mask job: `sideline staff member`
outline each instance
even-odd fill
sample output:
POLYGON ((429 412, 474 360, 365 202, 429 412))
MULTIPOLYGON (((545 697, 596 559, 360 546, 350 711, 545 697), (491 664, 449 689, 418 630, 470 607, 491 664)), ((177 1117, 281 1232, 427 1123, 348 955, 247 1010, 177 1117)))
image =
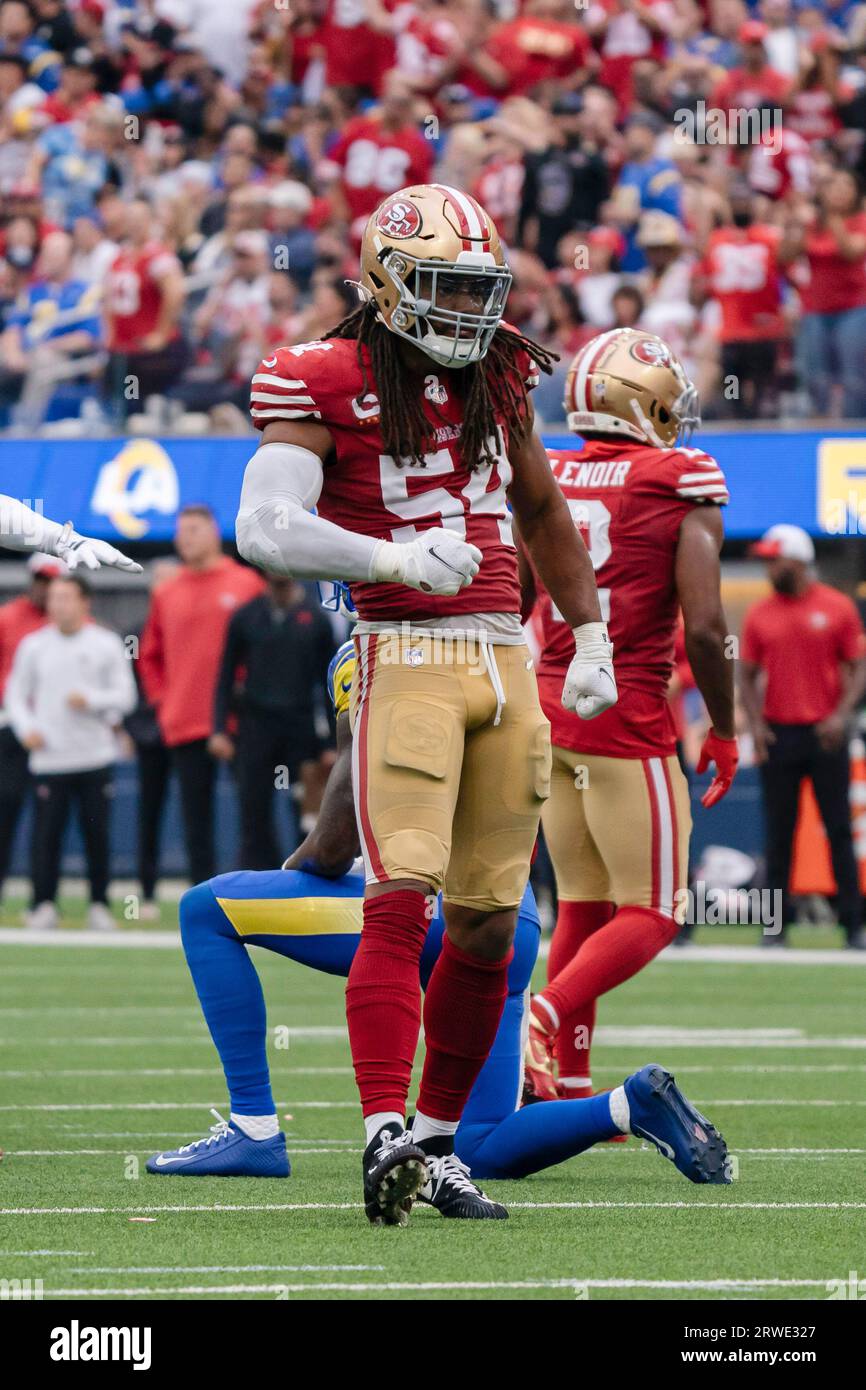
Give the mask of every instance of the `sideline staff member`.
MULTIPOLYGON (((803 777, 810 777, 827 836, 838 893, 838 916, 846 932, 848 947, 863 947, 860 892, 852 839, 849 800, 850 769, 848 747, 849 721, 866 685, 866 641, 857 608, 847 596, 817 580, 813 572, 814 546, 808 534, 796 526, 782 524, 771 527, 751 551, 765 559, 774 594, 756 603, 746 615, 741 644, 741 689, 762 774, 766 824, 768 886, 785 894, 783 922, 789 921, 787 894, 800 787, 803 777), (763 703, 759 689, 764 676, 763 703)), ((785 944, 783 935, 764 938, 764 944, 785 944)))

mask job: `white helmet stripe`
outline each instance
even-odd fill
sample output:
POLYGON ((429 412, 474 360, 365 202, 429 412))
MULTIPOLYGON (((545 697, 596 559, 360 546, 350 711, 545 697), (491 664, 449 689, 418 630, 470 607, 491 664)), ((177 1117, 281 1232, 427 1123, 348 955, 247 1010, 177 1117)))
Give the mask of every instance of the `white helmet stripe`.
POLYGON ((485 239, 489 231, 489 227, 484 226, 479 215, 479 211, 473 199, 451 186, 437 184, 433 186, 447 195, 453 202, 465 221, 467 226, 466 237, 472 240, 485 239))
POLYGON ((593 339, 585 348, 578 359, 578 366, 574 389, 574 404, 577 409, 584 408, 588 410, 592 410, 592 403, 589 393, 589 370, 603 347, 620 333, 622 329, 616 328, 605 333, 593 339))

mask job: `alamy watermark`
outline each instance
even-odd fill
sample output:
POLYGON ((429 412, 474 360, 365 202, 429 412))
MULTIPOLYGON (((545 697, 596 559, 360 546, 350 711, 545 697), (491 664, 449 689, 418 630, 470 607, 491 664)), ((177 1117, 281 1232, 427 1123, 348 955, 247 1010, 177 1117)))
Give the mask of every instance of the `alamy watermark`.
POLYGON ((679 143, 726 146, 765 145, 778 152, 782 143, 782 109, 763 106, 740 108, 718 108, 709 106, 700 98, 693 108, 679 108, 674 114, 674 140, 679 143))

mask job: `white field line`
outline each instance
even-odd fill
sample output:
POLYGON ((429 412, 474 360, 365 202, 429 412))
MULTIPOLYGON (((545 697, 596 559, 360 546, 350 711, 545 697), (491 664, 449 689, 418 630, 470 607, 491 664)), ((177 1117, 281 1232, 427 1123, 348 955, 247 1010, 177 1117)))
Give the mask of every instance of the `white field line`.
POLYGON ((268 1284, 194 1285, 117 1288, 70 1288, 46 1289, 48 1298, 161 1297, 174 1294, 197 1296, 213 1294, 234 1295, 248 1293, 269 1294, 273 1296, 309 1292, 327 1292, 393 1294, 415 1292, 553 1290, 581 1291, 585 1289, 610 1290, 650 1290, 724 1292, 794 1288, 828 1289, 829 1281, 810 1279, 776 1280, 772 1279, 656 1280, 569 1278, 545 1280, 484 1281, 367 1282, 363 1283, 322 1282, 268 1284))
MULTIPOLYGON (((24 1079, 32 1077, 73 1078, 164 1077, 212 1077, 221 1075, 219 1062, 216 1058, 212 1066, 197 1068, 84 1068, 60 1069, 43 1067, 22 1069, 0 1070, 0 1079, 24 1079)), ((292 1076, 304 1075, 315 1076, 330 1075, 353 1076, 352 1066, 334 1067, 299 1067, 289 1066, 292 1076)), ((861 1069, 866 1070, 866 1064, 861 1069)))
POLYGON ((387 1266, 379 1264, 293 1264, 280 1265, 251 1264, 247 1265, 183 1266, 133 1266, 111 1267, 82 1266, 69 1268, 68 1274, 128 1274, 133 1275, 252 1273, 339 1273, 386 1272, 387 1266))
MULTIPOLYGON (((684 948, 668 947, 653 964, 754 964, 774 967, 803 965, 851 967, 866 966, 866 954, 859 952, 823 948, 778 950, 769 955, 766 949, 759 946, 713 945, 695 945, 684 948)), ((0 927, 0 945, 49 948, 163 949, 181 949, 180 933, 172 929, 139 929, 121 926, 113 933, 92 932, 86 929, 63 929, 41 932, 12 927, 0 927)), ((538 956, 545 959, 550 944, 543 942, 538 956)))
MULTIPOLYGON (((198 1068, 90 1068, 58 1069, 46 1067, 0 1070, 0 1079, 25 1079, 35 1077, 70 1078, 167 1077, 212 1077, 220 1075, 219 1063, 215 1062, 213 1066, 198 1068)), ((807 1064, 736 1064, 720 1062, 711 1065, 677 1065, 677 1075, 710 1074, 728 1073, 740 1075, 861 1073, 866 1071, 865 1063, 811 1065, 807 1064)), ((352 1066, 295 1067, 290 1064, 286 1069, 293 1076, 353 1076, 352 1066)), ((611 1064, 597 1064, 593 1066, 593 1073, 610 1073, 620 1076, 621 1068, 611 1064)))
MULTIPOLYGON (((130 1102, 36 1103, 0 1106, 0 1112, 34 1112, 45 1113, 68 1112, 119 1112, 209 1110, 226 1104, 224 1099, 220 1101, 174 1102, 130 1102)), ((822 1098, 811 1099, 795 1098, 698 1098, 693 1103, 707 1107, 731 1107, 774 1106, 804 1108, 849 1108, 866 1107, 866 1099, 845 1099, 841 1100, 822 1098)), ((292 1111, 304 1109, 328 1110, 357 1108, 357 1101, 293 1100, 276 1101, 278 1111, 285 1109, 292 1111)))
POLYGON ((150 930, 119 927, 116 932, 95 932, 84 929, 60 929, 49 931, 39 931, 22 928, 0 927, 0 946, 46 947, 57 948, 93 948, 104 947, 110 949, 124 948, 176 950, 181 948, 180 934, 176 931, 156 928, 150 930))
MULTIPOLYGON (((0 1216, 39 1216, 120 1214, 133 1216, 150 1214, 284 1212, 319 1211, 359 1211, 358 1202, 341 1203, 233 1204, 147 1205, 135 1207, 40 1207, 0 1208, 0 1216)), ((866 1210, 866 1202, 734 1202, 694 1201, 657 1201, 509 1202, 509 1209, 530 1211, 553 1210, 632 1210, 641 1209, 664 1210, 686 1210, 692 1213, 706 1209, 720 1209, 749 1211, 766 1210, 866 1210)), ((430 1219, 430 1212, 421 1209, 417 1214, 423 1219, 430 1219)))
POLYGON ((65 1250, 36 1249, 34 1250, 0 1250, 0 1258, 75 1257, 87 1257, 94 1256, 97 1252, 89 1251, 65 1250))
MULTIPOLYGON (((808 1036, 799 1029, 758 1030, 674 1029, 650 1025, 630 1027, 603 1026, 596 1030, 594 1043, 611 1050, 637 1047, 648 1048, 686 1049, 690 1052, 696 1048, 759 1050, 769 1049, 800 1050, 866 1050, 866 1035, 808 1036)), ((150 1049, 160 1046, 206 1046, 213 1049, 212 1041, 206 1033, 192 1033, 184 1037, 98 1035, 80 1036, 65 1034, 37 1038, 17 1036, 0 1038, 0 1046, 35 1048, 54 1046, 66 1048, 92 1046, 107 1048, 135 1046, 150 1049)), ((291 1042, 302 1043, 336 1040, 349 1041, 345 1025, 288 1028, 291 1042)), ((36 1015, 47 1010, 35 1010, 36 1015)))
MULTIPOLYGON (((736 1148, 736 1154, 763 1159, 803 1159, 810 1157, 826 1160, 832 1158, 859 1158, 866 1153, 865 1148, 736 1148)), ((6 1156, 18 1158, 37 1157, 128 1156, 152 1155, 159 1147, 155 1138, 147 1148, 91 1149, 43 1149, 39 1150, 7 1149, 6 1156)), ((307 1146, 289 1141, 289 1156, 329 1155, 338 1157, 363 1153, 363 1147, 350 1147, 353 1141, 338 1141, 348 1147, 332 1147, 332 1141, 326 1141, 328 1146, 307 1146)), ((632 1156, 655 1152, 649 1143, 627 1148, 598 1145, 583 1151, 579 1158, 590 1157, 621 1161, 623 1156, 632 1156)), ((135 1135, 139 1139, 147 1136, 135 1135)))
MULTIPOLYGON (((160 1150, 151 1143, 147 1148, 137 1149, 130 1148, 112 1149, 103 1148, 97 1149, 66 1149, 20 1150, 12 1149, 6 1150, 7 1156, 16 1158, 39 1157, 126 1156, 152 1155, 160 1150)), ((290 1156, 327 1154, 332 1156, 347 1154, 361 1154, 364 1150, 360 1147, 335 1150, 328 1147, 307 1147, 290 1144, 290 1156)))

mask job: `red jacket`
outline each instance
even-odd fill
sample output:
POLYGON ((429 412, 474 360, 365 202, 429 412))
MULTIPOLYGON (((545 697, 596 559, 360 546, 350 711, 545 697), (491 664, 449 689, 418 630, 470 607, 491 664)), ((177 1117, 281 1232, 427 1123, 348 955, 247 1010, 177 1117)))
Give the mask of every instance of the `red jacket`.
POLYGON ((34 604, 28 595, 22 595, 0 606, 0 701, 2 699, 17 647, 24 637, 44 626, 48 620, 45 612, 34 604))
POLYGON ((157 707, 157 716, 165 743, 170 747, 209 737, 212 732, 214 696, 228 623, 234 611, 264 590, 264 582, 259 573, 223 556, 215 566, 201 572, 185 568, 154 591, 150 610, 141 638, 138 671, 147 700, 157 707))

